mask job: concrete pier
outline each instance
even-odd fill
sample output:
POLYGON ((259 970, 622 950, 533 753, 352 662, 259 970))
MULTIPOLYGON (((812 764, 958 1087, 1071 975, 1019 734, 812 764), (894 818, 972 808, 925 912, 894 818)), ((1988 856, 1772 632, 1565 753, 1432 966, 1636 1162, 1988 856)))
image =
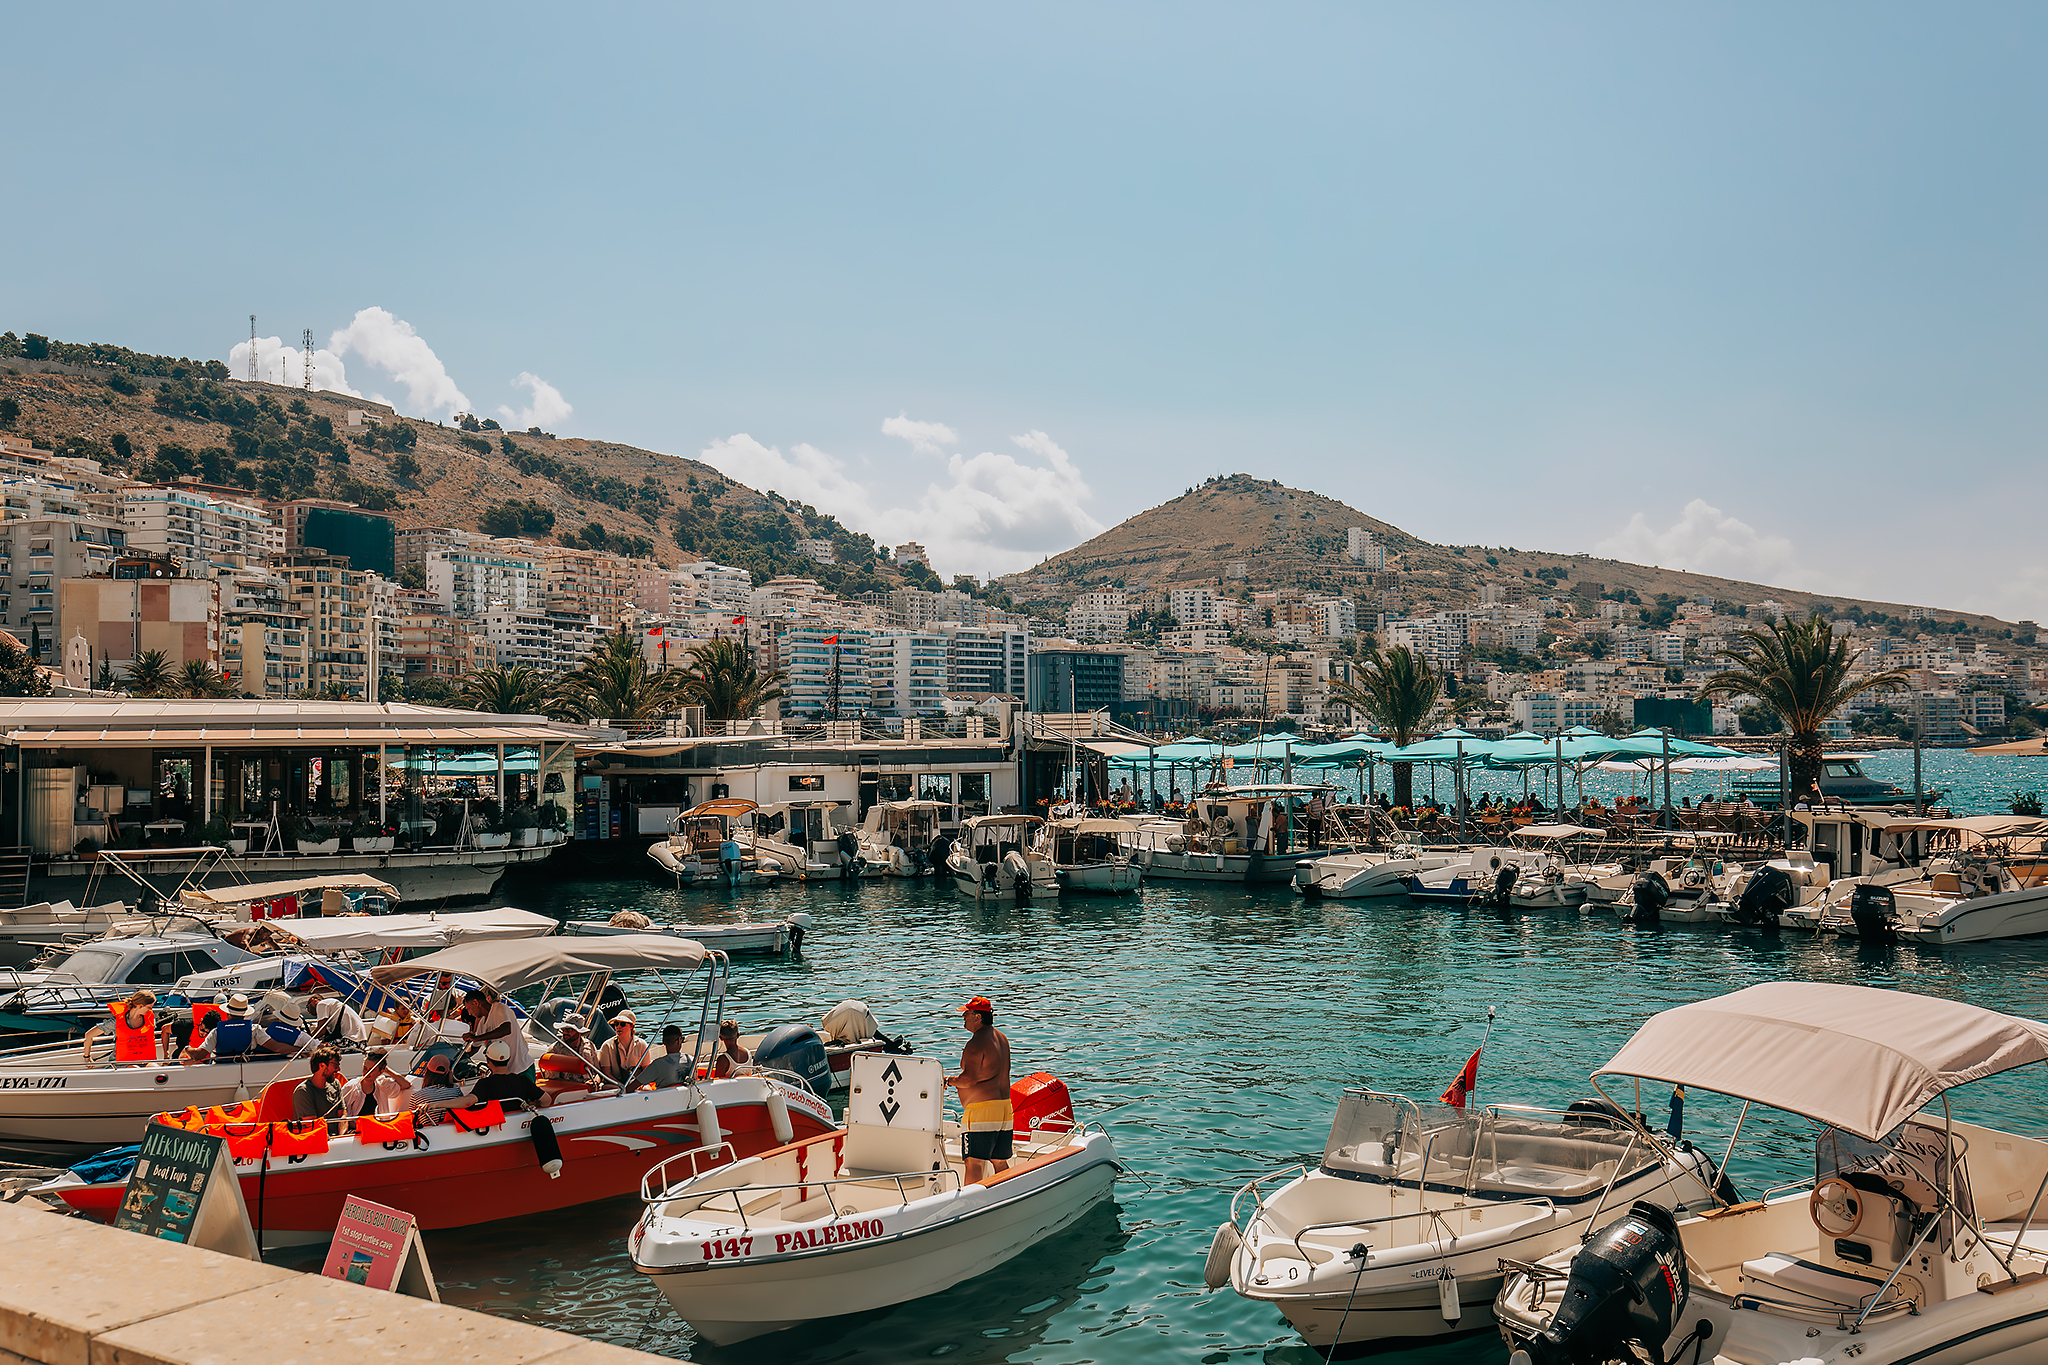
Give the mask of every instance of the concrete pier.
POLYGON ((481 1365, 651 1365, 662 1358, 496 1317, 188 1247, 76 1218, 59 1217, 32 1200, 0 1205, 0 1365, 326 1365, 344 1360, 352 1365, 477 1362, 481 1365))

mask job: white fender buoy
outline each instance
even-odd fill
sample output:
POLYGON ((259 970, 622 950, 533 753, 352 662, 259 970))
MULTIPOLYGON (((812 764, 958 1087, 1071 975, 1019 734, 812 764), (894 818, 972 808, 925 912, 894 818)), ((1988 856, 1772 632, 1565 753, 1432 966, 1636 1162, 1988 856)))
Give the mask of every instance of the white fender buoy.
POLYGON ((717 1107, 714 1101, 700 1091, 698 1100, 695 1106, 700 1147, 716 1147, 722 1140, 717 1107))
POLYGON ((774 1135, 778 1145, 785 1145, 793 1141, 794 1132, 785 1097, 773 1083, 764 1081, 765 1101, 774 1135))
POLYGON ((1447 1266, 1442 1270, 1439 1282, 1440 1310, 1442 1316, 1447 1323, 1455 1323, 1459 1321, 1462 1312, 1455 1272, 1447 1266))
POLYGON ((1231 1265, 1241 1244, 1241 1235, 1233 1223, 1226 1222, 1217 1228, 1205 1263, 1204 1282, 1209 1289, 1217 1289, 1230 1282, 1231 1265))

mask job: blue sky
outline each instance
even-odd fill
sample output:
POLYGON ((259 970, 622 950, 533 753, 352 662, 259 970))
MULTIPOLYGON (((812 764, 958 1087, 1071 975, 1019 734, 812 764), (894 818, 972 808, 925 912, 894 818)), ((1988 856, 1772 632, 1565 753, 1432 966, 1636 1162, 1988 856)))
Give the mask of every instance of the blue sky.
POLYGON ((2048 611, 2048 550, 2037 530, 2043 421, 2045 11, 2033 6, 964 6, 32 8, 10 15, 10 134, 0 155, 8 192, 0 328, 227 359, 255 312, 264 336, 319 338, 319 373, 428 417, 467 407, 719 462, 739 477, 804 497, 885 539, 924 539, 945 573, 1019 567, 1218 472, 1246 471, 1322 491, 1430 539, 1602 552, 1818 589, 2038 618, 2048 611))

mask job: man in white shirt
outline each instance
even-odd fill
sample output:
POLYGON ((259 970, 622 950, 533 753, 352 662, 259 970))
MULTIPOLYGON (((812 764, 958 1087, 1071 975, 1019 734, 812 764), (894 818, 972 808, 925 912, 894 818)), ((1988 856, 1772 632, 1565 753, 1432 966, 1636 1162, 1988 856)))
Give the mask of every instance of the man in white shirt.
POLYGON ((507 1070, 514 1076, 522 1074, 533 1064, 523 1030, 502 997, 492 998, 480 988, 467 993, 462 1002, 461 1017, 467 1024, 466 1046, 502 1039, 513 1052, 507 1070))
POLYGON ((411 1081, 403 1072, 406 1055, 388 1048, 373 1048, 366 1055, 361 1076, 346 1083, 343 1088, 343 1114, 351 1118, 372 1115, 398 1113, 410 1107, 411 1081))

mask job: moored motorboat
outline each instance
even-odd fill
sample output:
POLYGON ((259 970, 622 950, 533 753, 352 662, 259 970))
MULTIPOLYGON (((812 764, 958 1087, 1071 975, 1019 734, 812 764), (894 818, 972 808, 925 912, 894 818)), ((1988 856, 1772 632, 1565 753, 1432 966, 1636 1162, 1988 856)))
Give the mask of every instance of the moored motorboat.
POLYGON ((865 866, 881 868, 888 876, 915 878, 930 874, 945 875, 932 856, 932 846, 939 837, 941 821, 950 814, 950 805, 932 800, 880 801, 869 809, 859 835, 859 858, 865 866))
POLYGON ((0 968, 25 968, 49 948, 81 943, 104 934, 116 923, 131 916, 128 903, 119 901, 79 908, 66 899, 11 908, 0 908, 0 968))
MULTIPOLYGON (((1071 1224, 1110 1193, 1118 1166, 1107 1132, 1074 1126, 1064 1086, 1040 1076, 1016 1086, 1050 1102, 1038 1109, 1047 1122, 1019 1133, 1009 1169, 968 1183, 957 1124, 942 1118, 942 1068, 934 1059, 860 1056, 843 1128, 699 1175, 682 1162, 664 1162, 648 1172, 641 1191, 646 1208, 628 1241, 633 1260, 702 1339, 722 1346, 818 1319, 881 1308, 934 1294, 986 1272, 1071 1224)), ((1032 1105, 1018 1103, 1018 1122, 1029 1124, 1032 1105)))
POLYGON ((1893 822, 1886 832, 1905 837, 1917 832, 1933 838, 1937 853, 1917 869, 1899 868, 1832 884, 1817 911, 1817 926, 1850 936, 1901 939, 1927 945, 1976 942, 2048 934, 2048 821, 2026 816, 1978 816, 1949 819, 1893 822))
MULTIPOLYGON (((339 1135, 265 1127, 290 1118, 291 1091, 306 1074, 302 1060, 254 1101, 248 1114, 222 1115, 231 1139, 241 1138, 249 1159, 237 1170, 265 1245, 293 1245, 330 1237, 347 1194, 360 1195, 412 1213, 424 1228, 468 1226, 568 1207, 632 1192, 650 1159, 676 1154, 700 1170, 832 1129, 830 1106, 790 1077, 758 1073, 657 1089, 633 1088, 634 1076, 593 1076, 591 1088, 556 1094, 550 1107, 526 1113, 514 1100, 477 1108, 455 1100, 445 1123, 429 1124, 412 1114, 348 1123, 339 1135)), ((724 990, 725 957, 690 941, 646 935, 587 940, 555 938, 469 944, 375 971, 385 987, 445 972, 507 992, 533 987, 547 996, 559 985, 586 978, 583 997, 596 1000, 613 973, 705 971, 704 1004, 688 1012, 700 1029, 724 990)), ((93 1185, 61 1178, 41 1190, 79 1209, 111 1211, 120 1183, 93 1185)), ((536 1017, 527 1025, 537 1052, 552 1036, 536 1017)))
POLYGON ((1473 1331, 1491 1326, 1490 1305, 1502 1282, 1501 1260, 1535 1258, 1573 1244, 1600 1216, 1639 1198, 1669 1205, 1712 1202, 1713 1163, 1700 1151, 1662 1151, 1637 1125, 1605 1102, 1584 1102, 1565 1112, 1506 1105, 1467 1110, 1354 1088, 1342 1095, 1317 1169, 1250 1182, 1232 1200, 1231 1221, 1218 1228, 1205 1276, 1212 1289, 1227 1282, 1239 1295, 1277 1307, 1309 1344, 1317 1348, 1473 1331))
POLYGON ((780 954, 801 950, 813 921, 808 912, 796 912, 779 920, 745 921, 735 923, 655 925, 637 911, 622 911, 607 920, 568 920, 563 931, 572 936, 609 936, 650 933, 690 939, 727 954, 750 953, 780 954))
POLYGON ((1463 856, 1460 851, 1402 848, 1383 852, 1343 853, 1298 862, 1294 888, 1306 897, 1351 898, 1407 895, 1411 877, 1446 866, 1463 856))
POLYGON ((1334 788, 1289 784, 1264 784, 1240 787, 1211 786, 1196 794, 1181 821, 1153 818, 1140 822, 1134 857, 1148 877, 1156 879, 1247 882, 1257 884, 1277 884, 1295 880, 1298 863, 1352 850, 1352 845, 1322 846, 1317 842, 1334 822, 1310 814, 1317 800, 1329 801, 1334 788))
POLYGON ((859 835, 853 826, 851 808, 831 801, 793 801, 765 804, 753 812, 747 844, 749 855, 774 862, 785 879, 832 881, 885 876, 886 868, 863 859, 859 835))
POLYGON ((1056 898, 1062 888, 1053 863, 1034 847, 1035 833, 1043 823, 1038 817, 1015 814, 975 816, 963 822, 958 839, 946 858, 944 869, 955 889, 980 901, 1027 903, 1034 899, 1056 898))
POLYGON ((1052 820, 1043 829, 1034 848, 1051 862, 1063 892, 1107 894, 1135 892, 1142 883, 1142 869, 1132 860, 1133 844, 1139 826, 1128 820, 1084 817, 1052 820))
POLYGON ((665 839, 648 846, 648 856, 679 885, 759 886, 780 880, 781 866, 774 858, 751 854, 739 838, 734 822, 753 813, 758 807, 754 802, 733 798, 717 798, 677 815, 674 829, 665 839), (724 857, 728 843, 739 846, 739 857, 730 860, 724 857))
MULTIPOLYGON (((2048 1026, 1955 1001, 1835 983, 1784 980, 1677 1007, 1651 1017, 1596 1077, 1658 1081, 1742 1100, 1742 1120, 1757 1106, 1806 1120, 1818 1128, 1806 1180, 1683 1217, 1644 1203, 1619 1212, 1584 1243, 1511 1268, 1493 1309, 1518 1364, 1641 1359, 1720 1365, 1853 1360, 1859 1365, 2039 1360, 2048 1357, 2048 1227, 2040 1204, 2048 1179, 2048 1142, 1955 1120, 1948 1090, 2048 1059, 2048 1026)), ((1756 1123, 1777 1144, 1787 1126, 1756 1123)))

